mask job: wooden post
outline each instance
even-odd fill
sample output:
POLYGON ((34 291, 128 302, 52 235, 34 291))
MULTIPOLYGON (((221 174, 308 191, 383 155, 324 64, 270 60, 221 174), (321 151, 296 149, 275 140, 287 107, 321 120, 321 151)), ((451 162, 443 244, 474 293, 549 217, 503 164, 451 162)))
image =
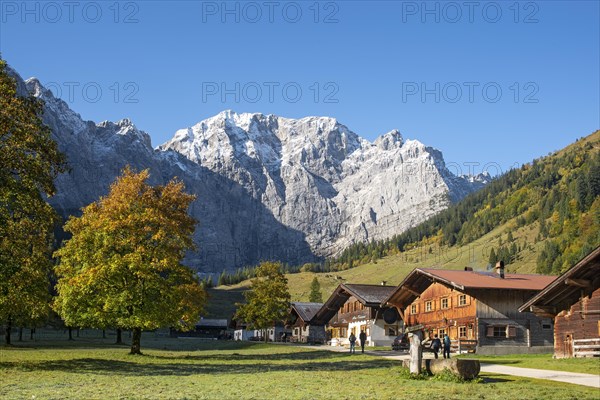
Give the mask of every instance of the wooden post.
POLYGON ((421 370, 422 357, 422 353, 421 340, 419 333, 416 332, 408 334, 410 345, 410 351, 409 349, 410 356, 410 360, 409 367, 410 373, 419 374, 421 370))

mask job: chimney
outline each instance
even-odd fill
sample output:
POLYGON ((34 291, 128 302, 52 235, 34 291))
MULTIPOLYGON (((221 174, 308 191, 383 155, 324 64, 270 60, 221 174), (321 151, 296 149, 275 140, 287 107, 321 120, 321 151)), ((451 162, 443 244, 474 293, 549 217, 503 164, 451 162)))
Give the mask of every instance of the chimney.
POLYGON ((503 279, 505 278, 505 274, 504 263, 502 260, 497 262, 495 268, 497 273, 501 279, 503 279))
POLYGON ((473 268, 471 267, 464 267, 464 271, 473 271, 473 268))
POLYGON ((388 281, 381 281, 381 286, 386 286, 387 282, 388 281))

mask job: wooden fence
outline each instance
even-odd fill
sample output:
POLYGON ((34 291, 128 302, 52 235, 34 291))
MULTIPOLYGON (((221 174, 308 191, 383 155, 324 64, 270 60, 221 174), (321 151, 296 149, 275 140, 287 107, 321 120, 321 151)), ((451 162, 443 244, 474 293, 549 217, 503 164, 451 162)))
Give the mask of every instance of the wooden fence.
POLYGON ((461 354, 462 353, 475 353, 476 351, 477 344, 477 340, 472 340, 463 339, 459 340, 456 340, 451 342, 451 351, 457 353, 461 354))
POLYGON ((581 339, 573 340, 573 357, 600 357, 600 338, 596 338, 594 339, 581 339))

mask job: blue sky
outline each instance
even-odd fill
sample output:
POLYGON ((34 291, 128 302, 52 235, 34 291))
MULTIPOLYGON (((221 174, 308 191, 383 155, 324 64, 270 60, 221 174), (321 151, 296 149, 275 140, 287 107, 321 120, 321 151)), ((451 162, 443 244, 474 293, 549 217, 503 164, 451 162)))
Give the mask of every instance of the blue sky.
POLYGON ((1 1, 0 6, 0 53, 24 78, 36 76, 83 117, 95 121, 131 118, 138 127, 149 132, 155 146, 171 138, 176 129, 190 126, 225 109, 297 117, 312 115, 332 116, 369 141, 390 130, 399 129, 406 138, 416 139, 443 151, 446 161, 460 165, 468 173, 467 163, 478 163, 475 173, 487 165, 491 173, 527 162, 560 148, 600 128, 600 10, 598 1, 474 2, 259 1, 255 2, 147 1, 111 1, 41 2, 1 1))

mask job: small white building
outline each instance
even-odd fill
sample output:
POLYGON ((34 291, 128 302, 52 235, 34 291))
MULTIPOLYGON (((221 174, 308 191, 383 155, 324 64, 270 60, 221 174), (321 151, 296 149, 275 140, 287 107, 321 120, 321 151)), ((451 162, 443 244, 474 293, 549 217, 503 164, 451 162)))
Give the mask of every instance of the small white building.
POLYGON ((234 340, 237 341, 246 341, 250 339, 253 335, 254 331, 245 329, 246 328, 239 328, 234 331, 234 340))

